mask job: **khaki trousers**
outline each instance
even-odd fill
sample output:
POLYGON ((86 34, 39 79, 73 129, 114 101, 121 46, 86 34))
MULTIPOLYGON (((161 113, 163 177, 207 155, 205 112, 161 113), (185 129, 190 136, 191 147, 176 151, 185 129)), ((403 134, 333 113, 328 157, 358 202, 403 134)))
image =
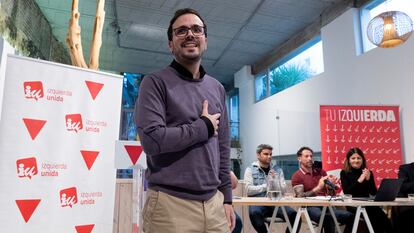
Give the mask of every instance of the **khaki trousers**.
POLYGON ((223 205, 223 197, 222 193, 218 191, 209 201, 198 201, 178 198, 165 193, 148 189, 146 201, 143 212, 143 231, 146 233, 231 233, 227 223, 225 212, 223 205))

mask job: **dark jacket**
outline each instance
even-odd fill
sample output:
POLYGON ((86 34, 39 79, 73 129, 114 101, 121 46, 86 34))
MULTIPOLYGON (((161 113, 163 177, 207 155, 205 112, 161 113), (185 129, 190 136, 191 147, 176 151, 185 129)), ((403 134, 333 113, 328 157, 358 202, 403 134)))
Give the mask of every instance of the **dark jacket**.
POLYGON ((404 179, 402 186, 401 185, 399 196, 402 196, 407 197, 407 194, 412 193, 414 193, 414 162, 409 164, 404 164, 399 167, 399 171, 398 176, 399 178, 404 179))

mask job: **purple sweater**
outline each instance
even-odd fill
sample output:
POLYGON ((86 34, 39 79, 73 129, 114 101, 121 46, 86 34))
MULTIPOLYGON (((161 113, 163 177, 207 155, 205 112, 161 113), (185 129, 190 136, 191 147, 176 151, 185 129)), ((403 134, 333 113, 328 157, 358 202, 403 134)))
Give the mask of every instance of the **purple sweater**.
POLYGON ((210 76, 200 67, 201 78, 197 80, 192 79, 191 73, 178 63, 174 61, 171 65, 150 75, 145 76, 140 86, 139 95, 135 108, 135 120, 142 145, 147 156, 147 163, 148 167, 147 176, 149 187, 154 190, 161 191, 180 198, 204 201, 209 200, 219 189, 224 195, 224 203, 231 203, 232 199, 230 175, 229 176, 230 156, 229 129, 227 112, 225 102, 225 90, 219 82, 210 76), (204 100, 208 100, 208 110, 210 114, 221 113, 220 122, 217 136, 212 136, 211 124, 207 118, 201 119, 202 105, 204 100))

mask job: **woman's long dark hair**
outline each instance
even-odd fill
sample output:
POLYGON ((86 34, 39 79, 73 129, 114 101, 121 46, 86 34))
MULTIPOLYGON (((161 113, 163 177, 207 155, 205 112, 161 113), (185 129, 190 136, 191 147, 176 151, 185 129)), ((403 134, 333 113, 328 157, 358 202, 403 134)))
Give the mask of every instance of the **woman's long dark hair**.
POLYGON ((365 156, 363 152, 360 148, 354 147, 356 148, 352 148, 347 152, 346 156, 346 160, 344 162, 344 166, 343 170, 348 172, 349 171, 350 171, 352 167, 349 161, 350 157, 354 154, 358 154, 362 159, 362 164, 360 168, 361 170, 367 167, 366 165, 366 161, 365 156))

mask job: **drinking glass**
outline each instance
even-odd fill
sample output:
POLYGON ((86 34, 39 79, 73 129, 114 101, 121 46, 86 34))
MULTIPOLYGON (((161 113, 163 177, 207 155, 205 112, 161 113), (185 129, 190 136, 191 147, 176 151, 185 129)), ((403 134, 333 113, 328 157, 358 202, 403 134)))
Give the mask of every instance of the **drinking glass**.
POLYGON ((343 197, 344 202, 351 202, 352 200, 352 195, 350 194, 344 194, 343 197))
POLYGON ((269 171, 269 174, 267 178, 267 197, 271 200, 280 200, 282 197, 282 191, 279 178, 277 174, 271 174, 269 171))

